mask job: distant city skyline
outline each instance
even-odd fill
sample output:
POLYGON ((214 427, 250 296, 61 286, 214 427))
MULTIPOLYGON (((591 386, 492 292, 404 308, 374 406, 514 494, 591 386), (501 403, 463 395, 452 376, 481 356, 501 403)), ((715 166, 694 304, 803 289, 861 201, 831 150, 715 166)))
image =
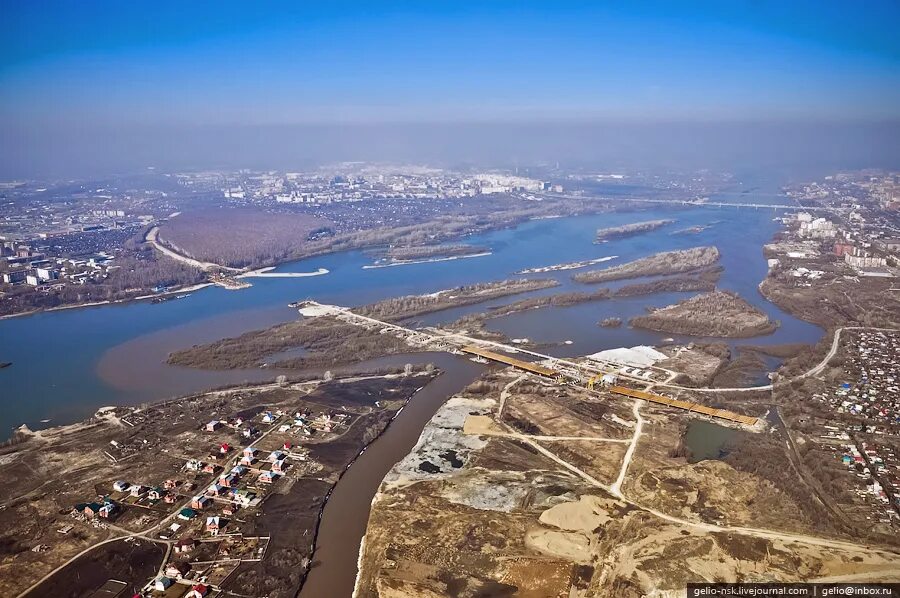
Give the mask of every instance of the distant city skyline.
MULTIPOLYGON (((726 126, 715 138, 739 137, 762 122, 776 133, 796 125, 837 129, 830 142, 843 147, 847 125, 856 128, 850 139, 869 152, 865 137, 873 130, 895 131, 900 121, 900 3, 884 1, 852 6, 840 1, 794 2, 514 2, 174 3, 83 2, 7 3, 0 25, 0 176, 46 172, 76 174, 82 168, 101 171, 157 164, 242 166, 247 161, 233 158, 253 146, 256 165, 288 155, 304 159, 404 159, 421 155, 450 160, 478 159, 480 140, 454 138, 454 123, 467 123, 476 136, 480 122, 495 160, 582 158, 579 148, 621 139, 621 143, 582 156, 630 154, 648 127, 661 127, 648 143, 654 147, 669 144, 668 126, 680 137, 683 125, 726 126), (536 143, 549 132, 561 150, 532 151, 521 142, 536 143), (436 132, 410 132, 409 126, 436 125, 436 132), (630 126, 639 128, 637 135, 603 130, 630 126), (570 127, 571 145, 554 126, 570 127), (510 125, 529 127, 505 138, 510 125), (290 136, 278 127, 299 127, 290 136)), ((821 151, 823 136, 818 132, 806 141, 811 150, 821 151)), ((896 143, 880 155, 896 158, 896 143)))

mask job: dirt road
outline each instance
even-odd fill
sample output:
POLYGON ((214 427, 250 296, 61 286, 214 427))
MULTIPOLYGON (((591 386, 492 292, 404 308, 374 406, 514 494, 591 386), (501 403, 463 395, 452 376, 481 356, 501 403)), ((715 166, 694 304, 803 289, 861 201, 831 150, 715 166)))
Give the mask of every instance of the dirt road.
POLYGON ((154 225, 147 233, 145 237, 145 241, 151 244, 156 249, 166 256, 196 268, 206 271, 215 271, 222 270, 232 272, 241 272, 241 270, 209 262, 200 261, 177 252, 167 247, 160 242, 158 238, 159 232, 159 227, 154 225))

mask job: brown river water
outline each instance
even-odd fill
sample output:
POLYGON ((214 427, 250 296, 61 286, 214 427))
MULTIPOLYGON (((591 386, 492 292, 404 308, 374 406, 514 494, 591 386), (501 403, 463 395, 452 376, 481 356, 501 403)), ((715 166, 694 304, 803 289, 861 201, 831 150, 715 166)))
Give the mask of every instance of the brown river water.
POLYGON ((393 466, 411 451, 425 425, 444 402, 462 389, 478 376, 484 367, 466 359, 443 353, 428 353, 419 355, 398 356, 365 362, 369 366, 392 366, 407 363, 434 363, 443 373, 416 393, 381 436, 369 445, 346 471, 332 492, 323 511, 317 536, 312 567, 299 595, 301 598, 348 597, 352 595, 358 565, 359 547, 368 522, 371 503, 384 477, 393 466))

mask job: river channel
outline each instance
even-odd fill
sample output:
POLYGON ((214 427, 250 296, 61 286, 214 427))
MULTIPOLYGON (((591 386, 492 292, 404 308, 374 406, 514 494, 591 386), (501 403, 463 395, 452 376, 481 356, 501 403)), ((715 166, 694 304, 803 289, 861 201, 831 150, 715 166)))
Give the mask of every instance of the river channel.
POLYGON ((380 366, 433 362, 443 373, 415 394, 382 435, 367 447, 340 479, 324 508, 317 536, 312 568, 300 593, 300 597, 348 596, 352 594, 357 568, 359 547, 367 526, 371 503, 383 478, 394 465, 410 452, 425 425, 444 402, 476 378, 483 367, 466 359, 439 353, 429 353, 420 355, 397 356, 376 364, 380 366))
MULTIPOLYGON (((781 323, 775 334, 746 341, 755 344, 818 341, 823 331, 784 312, 761 297, 756 288, 767 272, 762 248, 779 226, 773 209, 701 208, 656 209, 534 221, 471 238, 468 242, 492 248, 489 256, 387 268, 363 269, 373 258, 362 251, 347 252, 285 264, 278 271, 311 271, 323 266, 331 273, 312 278, 254 279, 252 288, 236 291, 208 287, 188 297, 159 304, 137 303, 48 312, 0 321, 0 360, 14 363, 0 372, 0 438, 25 422, 31 429, 78 421, 106 404, 135 404, 177 396, 216 386, 273 379, 279 372, 264 368, 225 372, 196 370, 165 365, 166 355, 174 350, 273 325, 298 317, 286 304, 303 298, 354 306, 394 296, 432 292, 464 284, 510 278, 521 269, 613 256, 617 257, 596 267, 618 264, 659 251, 705 245, 718 245, 725 269, 719 287, 736 291, 781 323), (672 218, 677 223, 639 236, 594 245, 595 229, 655 218, 672 218)), ((359 543, 365 531, 371 502, 385 473, 411 449, 423 427, 441 404, 477 376, 480 366, 465 359, 439 354, 385 358, 384 363, 434 361, 445 373, 417 393, 384 434, 361 455, 337 485, 323 513, 313 566, 302 596, 350 596, 355 576, 359 543)), ((661 343, 665 335, 628 328, 606 329, 595 324, 610 315, 625 319, 690 296, 684 293, 669 293, 526 312, 489 321, 489 327, 515 338, 525 337, 552 344, 547 352, 566 357, 614 347, 661 343)), ((418 320, 424 324, 436 324, 520 298, 526 295, 435 313, 418 320)), ((531 294, 538 295, 597 288, 572 282, 572 270, 529 275, 555 278, 562 286, 531 294)), ((753 200, 753 194, 743 194, 740 201, 753 200)))
MULTIPOLYGON (((311 278, 253 279, 253 287, 235 292, 215 287, 200 290, 183 299, 157 304, 143 302, 47 312, 0 321, 0 361, 13 363, 0 371, 0 439, 8 437, 14 428, 24 423, 33 429, 77 421, 108 404, 135 404, 173 397, 221 385, 272 379, 278 373, 267 369, 232 371, 203 371, 165 365, 166 354, 174 350, 290 320, 297 315, 287 304, 303 298, 354 306, 401 294, 427 293, 459 285, 512 277, 520 269, 612 256, 619 256, 597 267, 612 265, 664 250, 712 244, 719 247, 725 269, 719 286, 739 293, 781 323, 777 333, 752 340, 754 344, 818 341, 821 329, 791 317, 760 296, 756 286, 765 277, 766 265, 761 248, 779 226, 771 209, 693 208, 627 212, 534 221, 467 240, 491 248, 491 256, 377 269, 362 269, 372 259, 363 252, 345 252, 283 265, 280 271, 308 271, 325 266, 330 274, 311 278), (678 222, 647 234, 596 245, 592 241, 597 228, 654 218, 673 218, 678 222), (675 233, 691 226, 706 226, 700 233, 675 233)), ((682 292, 647 296, 531 311, 489 321, 489 327, 513 337, 558 344, 548 351, 565 357, 614 347, 659 343, 666 335, 628 328, 602 329, 595 323, 609 316, 627 318, 687 297, 682 292)), ((578 270, 529 275, 556 278, 562 286, 534 293, 545 294, 597 288, 576 283, 569 277, 578 270)), ((427 325, 451 320, 463 314, 484 309, 491 303, 443 311, 421 319, 427 325)), ((494 301, 501 304, 523 296, 494 301)))

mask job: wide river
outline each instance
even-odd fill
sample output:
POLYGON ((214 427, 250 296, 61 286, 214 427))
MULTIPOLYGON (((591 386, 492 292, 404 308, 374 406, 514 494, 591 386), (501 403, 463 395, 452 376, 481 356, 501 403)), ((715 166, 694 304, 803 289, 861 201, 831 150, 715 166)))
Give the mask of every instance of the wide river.
MULTIPOLYGON (((777 332, 749 343, 816 342, 822 330, 792 317, 761 297, 756 288, 768 269, 761 248, 778 228, 773 209, 703 208, 649 210, 531 221, 519 226, 474 237, 466 241, 491 247, 491 256, 370 269, 371 258, 361 251, 346 252, 285 264, 278 271, 311 271, 323 266, 331 273, 318 277, 252 279, 252 288, 235 291, 210 286, 186 298, 158 304, 143 302, 47 312, 0 321, 0 362, 12 362, 12 366, 0 370, 0 440, 24 423, 33 429, 77 421, 108 404, 138 404, 232 383, 272 379, 278 372, 263 369, 223 372, 201 371, 165 365, 165 357, 173 350, 267 326, 297 317, 287 303, 303 298, 354 306, 393 296, 431 292, 464 284, 508 278, 520 269, 613 256, 617 258, 594 267, 618 264, 659 251, 703 245, 718 245, 725 269, 719 287, 736 291, 781 323, 777 332), (678 222, 646 234, 594 245, 595 229, 653 218, 672 218, 678 222), (678 233, 692 226, 707 227, 699 233, 678 233)), ((490 321, 490 327, 517 338, 561 343, 548 350, 557 355, 577 355, 614 347, 659 343, 666 335, 623 327, 616 329, 601 328, 595 323, 608 316, 627 318, 688 296, 672 293, 526 312, 490 321)), ((595 288, 575 283, 569 278, 580 269, 528 275, 556 278, 563 286, 538 292, 544 294, 595 288)), ((452 320, 464 313, 484 310, 490 303, 440 312, 419 320, 429 324, 452 320)), ((722 195, 739 201, 780 202, 784 199, 747 193, 722 195)), ((493 302, 499 304, 513 300, 506 298, 493 302)))
MULTIPOLYGON (((617 258, 594 267, 612 265, 664 250, 706 245, 718 245, 725 269, 719 287, 738 292, 782 324, 774 334, 748 341, 754 343, 815 342, 822 336, 820 329, 786 314, 760 296, 756 288, 767 272, 762 246, 778 228, 773 209, 701 208, 679 209, 672 208, 536 221, 469 239, 472 243, 491 247, 489 256, 384 268, 364 269, 373 260, 363 252, 347 252, 283 265, 277 270, 301 272, 327 268, 331 273, 319 277, 254 279, 252 288, 233 292, 216 287, 199 290, 187 298, 158 304, 138 303, 49 312, 0 321, 0 361, 12 361, 13 366, 0 370, 0 437, 6 437, 23 422, 33 428, 76 421, 109 404, 137 404, 232 383, 272 379, 278 372, 268 369, 222 372, 200 371, 165 365, 166 354, 174 350, 290 320, 298 315, 286 304, 303 298, 354 306, 397 295, 426 293, 460 285, 512 277, 520 269, 613 256, 617 258), (672 218, 678 222, 644 235, 594 245, 595 229, 653 218, 672 218), (696 234, 680 232, 690 227, 702 227, 696 234)), ((338 483, 322 515, 314 563, 301 596, 349 596, 352 591, 361 539, 365 532, 371 502, 386 472, 411 449, 427 421, 446 399, 476 377, 483 366, 445 353, 385 357, 367 362, 374 366, 431 361, 438 365, 444 373, 414 396, 383 436, 370 445, 338 483)), ((554 344, 547 352, 569 356, 615 347, 659 343, 665 335, 623 327, 616 329, 599 328, 597 321, 612 316, 627 318, 688 296, 674 293, 531 311, 489 321, 489 326, 514 338, 525 337, 554 344)), ((418 321, 427 325, 450 321, 464 314, 514 300, 522 296, 432 314, 418 321)), ((573 282, 570 277, 579 269, 528 275, 554 278, 563 284, 534 294, 547 294, 593 288, 573 282)), ((775 194, 723 194, 716 199, 776 203, 785 201, 775 194)))

